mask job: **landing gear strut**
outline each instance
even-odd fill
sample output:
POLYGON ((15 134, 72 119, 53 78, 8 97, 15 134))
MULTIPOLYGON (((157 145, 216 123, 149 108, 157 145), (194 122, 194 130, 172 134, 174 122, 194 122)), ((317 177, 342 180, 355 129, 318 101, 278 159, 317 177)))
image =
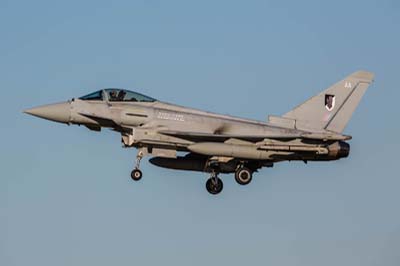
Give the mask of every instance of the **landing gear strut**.
POLYGON ((143 175, 140 169, 139 170, 140 164, 140 162, 144 155, 143 151, 139 150, 138 154, 137 154, 135 167, 132 171, 131 174, 131 178, 135 181, 139 181, 142 177, 143 175))
POLYGON ((214 195, 218 194, 222 191, 223 187, 223 183, 221 179, 218 177, 218 173, 214 171, 211 174, 210 178, 207 180, 206 184, 206 188, 209 193, 214 195))

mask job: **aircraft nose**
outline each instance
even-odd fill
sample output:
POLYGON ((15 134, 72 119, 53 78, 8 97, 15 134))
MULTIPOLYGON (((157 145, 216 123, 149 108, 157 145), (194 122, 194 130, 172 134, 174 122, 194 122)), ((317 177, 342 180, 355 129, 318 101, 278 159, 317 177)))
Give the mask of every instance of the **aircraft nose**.
POLYGON ((70 116, 71 110, 70 103, 68 102, 62 102, 60 103, 52 104, 36 107, 29 109, 28 109, 23 112, 34 116, 53 121, 58 122, 65 123, 69 123, 70 121, 70 116))

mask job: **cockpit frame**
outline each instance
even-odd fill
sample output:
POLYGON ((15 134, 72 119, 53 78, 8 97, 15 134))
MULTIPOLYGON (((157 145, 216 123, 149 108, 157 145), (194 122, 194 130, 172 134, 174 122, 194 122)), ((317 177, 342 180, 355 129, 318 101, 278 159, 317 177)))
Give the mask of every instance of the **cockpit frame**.
POLYGON ((108 89, 99 90, 81 97, 79 98, 80 100, 89 101, 95 101, 116 102, 153 102, 158 101, 155 99, 137 92, 132 91, 124 89, 112 88, 106 88, 108 89))

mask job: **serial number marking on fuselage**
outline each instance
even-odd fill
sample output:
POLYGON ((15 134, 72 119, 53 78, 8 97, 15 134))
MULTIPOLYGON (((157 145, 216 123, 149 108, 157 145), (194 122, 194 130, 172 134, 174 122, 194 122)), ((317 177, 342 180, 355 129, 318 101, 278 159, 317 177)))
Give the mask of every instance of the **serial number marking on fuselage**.
POLYGON ((185 121, 184 116, 185 115, 171 113, 161 112, 160 111, 157 115, 158 120, 159 119, 170 120, 177 121, 181 121, 181 122, 185 121))

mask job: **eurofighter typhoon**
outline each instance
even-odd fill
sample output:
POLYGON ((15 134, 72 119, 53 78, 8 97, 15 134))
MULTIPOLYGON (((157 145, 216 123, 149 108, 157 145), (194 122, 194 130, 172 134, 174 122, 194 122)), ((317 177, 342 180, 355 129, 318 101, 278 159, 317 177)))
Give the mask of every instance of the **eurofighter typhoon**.
POLYGON ((374 74, 366 71, 357 71, 281 116, 269 116, 267 122, 253 120, 218 114, 185 107, 161 101, 129 90, 112 88, 99 90, 82 97, 59 103, 32 108, 24 111, 28 114, 60 123, 82 125, 93 131, 99 131, 103 128, 109 128, 120 133, 123 147, 134 147, 138 149, 135 166, 131 173, 131 178, 136 181, 141 179, 140 161, 145 156, 151 156, 150 162, 156 166, 173 169, 205 172, 211 174, 205 185, 210 194, 219 194, 223 188, 223 182, 219 177, 219 173, 233 173, 237 184, 246 185, 250 183, 254 172, 263 167, 271 167, 276 163, 284 161, 333 161, 349 156, 350 147, 347 141, 352 137, 342 133, 365 92, 373 80, 374 74))

